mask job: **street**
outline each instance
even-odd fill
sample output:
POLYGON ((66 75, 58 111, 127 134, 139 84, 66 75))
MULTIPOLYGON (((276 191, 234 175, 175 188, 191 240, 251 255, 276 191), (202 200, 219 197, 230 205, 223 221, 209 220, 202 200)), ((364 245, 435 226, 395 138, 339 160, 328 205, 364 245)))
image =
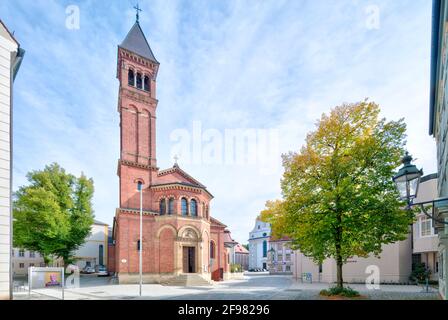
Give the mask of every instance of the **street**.
MULTIPOLYGON (((195 287, 186 287, 164 286, 157 284, 147 284, 142 287, 142 297, 138 297, 139 285, 115 285, 110 277, 98 277, 94 275, 81 275, 80 288, 65 290, 65 300, 196 300, 305 300, 326 299, 319 296, 320 290, 330 287, 325 283, 304 283, 295 280, 290 276, 282 276, 262 274, 245 276, 245 280, 234 280, 217 283, 211 286, 195 287)), ((378 291, 367 290, 364 284, 349 285, 360 292, 364 299, 395 300, 437 300, 439 297, 436 289, 430 288, 430 293, 424 292, 424 287, 408 285, 382 285, 378 291)), ((19 300, 35 299, 39 300, 56 299, 62 299, 61 291, 54 289, 41 289, 32 291, 32 295, 28 297, 28 291, 16 292, 13 298, 19 300)))

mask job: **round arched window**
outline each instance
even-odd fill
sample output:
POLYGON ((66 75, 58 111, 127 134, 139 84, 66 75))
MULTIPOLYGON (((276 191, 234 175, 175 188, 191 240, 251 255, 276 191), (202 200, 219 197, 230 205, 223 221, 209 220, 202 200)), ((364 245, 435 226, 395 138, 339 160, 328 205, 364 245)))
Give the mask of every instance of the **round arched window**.
POLYGON ((193 198, 190 202, 190 210, 191 216, 192 216, 196 217, 197 215, 197 201, 194 199, 193 198))
POLYGON ((181 201, 181 213, 183 216, 187 216, 188 214, 188 203, 186 198, 182 198, 181 201))
POLYGON ((168 213, 169 215, 174 214, 174 199, 172 198, 171 197, 168 201, 168 213))
POLYGON ((161 199, 160 202, 160 215, 164 215, 166 212, 166 201, 165 199, 161 199))

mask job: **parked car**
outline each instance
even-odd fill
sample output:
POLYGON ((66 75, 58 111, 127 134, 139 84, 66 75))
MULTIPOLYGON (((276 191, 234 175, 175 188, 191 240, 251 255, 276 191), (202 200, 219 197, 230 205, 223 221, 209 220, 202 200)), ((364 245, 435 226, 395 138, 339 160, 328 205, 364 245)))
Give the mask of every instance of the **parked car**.
POLYGON ((98 276, 108 276, 109 274, 109 272, 108 272, 106 267, 102 265, 100 265, 96 267, 96 272, 98 276))
POLYGON ((95 269, 94 268, 90 266, 88 266, 84 267, 81 271, 81 273, 87 274, 91 274, 95 273, 95 269))

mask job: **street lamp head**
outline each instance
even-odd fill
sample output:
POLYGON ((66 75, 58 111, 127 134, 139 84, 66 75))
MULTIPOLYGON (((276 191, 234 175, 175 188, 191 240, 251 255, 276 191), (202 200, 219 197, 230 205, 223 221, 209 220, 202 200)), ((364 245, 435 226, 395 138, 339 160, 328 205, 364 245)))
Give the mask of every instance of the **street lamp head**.
POLYGON ((423 171, 418 169, 415 165, 411 164, 413 158, 407 151, 406 154, 402 159, 403 166, 399 170, 393 178, 393 182, 394 181, 400 194, 400 198, 407 201, 408 203, 417 196, 418 188, 421 176, 423 175, 423 171))

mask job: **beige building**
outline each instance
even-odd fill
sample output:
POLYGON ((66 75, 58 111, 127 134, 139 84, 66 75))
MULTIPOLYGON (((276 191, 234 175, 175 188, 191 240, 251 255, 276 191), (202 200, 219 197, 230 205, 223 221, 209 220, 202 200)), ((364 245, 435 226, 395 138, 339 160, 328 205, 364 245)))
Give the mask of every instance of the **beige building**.
POLYGON ((11 251, 12 234, 11 201, 12 163, 11 151, 12 151, 12 121, 13 82, 25 52, 0 19, 0 299, 12 299, 12 289, 11 251))
POLYGON ((12 248, 12 263, 13 277, 27 276, 29 267, 44 267, 45 265, 43 257, 39 253, 15 248, 12 248))
POLYGON ((234 263, 237 264, 241 265, 242 269, 246 272, 249 268, 249 252, 244 246, 239 243, 234 247, 234 254, 235 258, 234 259, 234 263))
MULTIPOLYGON (((421 213, 416 216, 416 221, 410 229, 409 237, 405 240, 383 246, 383 251, 378 258, 372 255, 366 258, 356 257, 350 258, 343 267, 343 277, 345 282, 352 283, 364 283, 372 271, 368 271, 370 266, 377 266, 380 273, 380 283, 409 283, 413 267, 413 263, 422 262, 431 270, 431 279, 436 280, 438 276, 438 267, 437 259, 438 243, 436 231, 434 229, 431 220, 426 218, 425 214, 421 213)), ((303 279, 309 281, 334 283, 337 279, 337 275, 336 262, 332 259, 327 259, 320 265, 313 262, 310 258, 306 257, 299 251, 294 251, 292 267, 293 271, 293 276, 298 279, 303 279)), ((422 177, 417 197, 414 202, 420 202, 432 200, 437 197, 437 174, 434 174, 422 177)))
MULTIPOLYGON (((438 280, 438 233, 433 224, 433 220, 428 217, 423 213, 420 213, 416 219, 416 223, 414 223, 413 228, 412 246, 413 252, 412 263, 424 263, 431 273, 431 280, 438 280)), ((437 198, 437 182, 438 184, 437 174, 431 174, 421 178, 420 186, 418 191, 418 195, 414 202, 418 203, 432 200, 437 198)))
POLYGON ((293 274, 293 262, 294 264, 293 255, 294 251, 290 248, 291 240, 287 237, 280 239, 275 239, 271 238, 269 242, 270 248, 268 252, 268 269, 270 274, 293 274))

